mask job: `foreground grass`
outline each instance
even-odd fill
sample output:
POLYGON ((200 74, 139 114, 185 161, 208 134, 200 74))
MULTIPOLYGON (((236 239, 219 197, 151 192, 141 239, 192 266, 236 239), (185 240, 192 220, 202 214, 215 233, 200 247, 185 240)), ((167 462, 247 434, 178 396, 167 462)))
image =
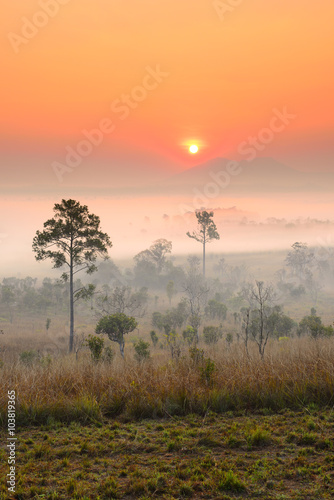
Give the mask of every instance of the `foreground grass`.
POLYGON ((168 351, 159 352, 148 362, 138 363, 129 358, 124 361, 118 358, 111 364, 93 364, 88 356, 76 362, 75 357, 70 356, 53 360, 50 365, 35 364, 30 367, 6 362, 1 369, 2 389, 0 396, 0 426, 6 427, 7 390, 16 390, 17 397, 16 416, 18 426, 44 425, 53 420, 69 423, 74 421, 82 423, 104 422, 104 418, 124 417, 129 419, 160 418, 168 416, 184 416, 190 413, 205 415, 208 410, 220 413, 243 410, 254 411, 265 409, 276 411, 286 408, 297 410, 313 405, 322 408, 333 404, 334 384, 334 339, 312 341, 295 339, 281 345, 276 340, 268 348, 265 361, 261 361, 255 350, 249 359, 243 352, 241 343, 228 349, 222 346, 206 351, 201 359, 193 360, 186 350, 178 361, 171 360, 168 351))
MULTIPOLYGON (((283 499, 311 500, 333 498, 334 492, 334 465, 333 442, 334 414, 331 410, 294 412, 287 410, 273 415, 241 415, 229 413, 223 416, 208 412, 203 418, 196 415, 158 420, 145 420, 137 422, 108 421, 102 425, 84 426, 74 422, 68 426, 59 423, 18 431, 18 478, 16 494, 13 498, 22 500, 42 498, 50 500, 75 499, 174 499, 186 498, 227 500, 232 498, 283 499)), ((0 500, 6 500, 5 476, 7 472, 6 455, 4 443, 6 435, 2 432, 0 456, 0 500)))

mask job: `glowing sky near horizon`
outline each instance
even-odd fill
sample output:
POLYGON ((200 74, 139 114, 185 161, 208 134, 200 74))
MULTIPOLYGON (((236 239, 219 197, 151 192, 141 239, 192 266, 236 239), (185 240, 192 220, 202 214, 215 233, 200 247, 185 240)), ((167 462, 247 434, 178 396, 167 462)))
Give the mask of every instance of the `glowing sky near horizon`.
MULTIPOLYGON (((156 238, 171 237, 175 251, 194 251, 185 235, 186 229, 172 224, 181 204, 192 204, 196 177, 191 177, 188 195, 176 190, 160 191, 157 187, 181 171, 220 157, 239 159, 241 143, 245 151, 250 140, 260 141, 256 155, 274 158, 267 164, 283 177, 285 164, 293 169, 334 172, 334 92, 334 57, 334 0, 293 0, 244 0, 221 16, 214 5, 230 5, 229 1, 197 0, 138 0, 131 2, 120 0, 0 0, 2 26, 0 48, 2 77, 0 81, 0 196, 0 246, 7 272, 23 270, 29 265, 32 274, 38 271, 31 250, 32 237, 52 211, 53 204, 64 198, 78 199, 101 217, 102 224, 114 243, 111 256, 131 255, 147 247, 156 238), (54 162, 65 162, 68 148, 76 149, 87 136, 98 145, 73 168, 74 156, 70 154, 70 169, 61 183, 52 168, 54 162), (286 125, 276 117, 284 110, 295 117, 286 125), (190 154, 190 145, 197 145, 198 153, 190 154)), ((217 198, 206 201, 210 209, 236 207, 242 213, 255 212, 260 217, 306 217, 331 218, 334 212, 330 182, 320 175, 310 185, 308 193, 298 192, 299 186, 283 179, 281 192, 256 193, 256 186, 264 171, 255 163, 253 176, 243 188, 248 176, 231 179, 231 194, 222 190, 217 198)), ((223 238, 215 248, 219 251, 291 246, 295 233, 257 239, 254 232, 253 241, 237 225, 230 240, 223 238)), ((309 241, 302 234, 299 241, 309 241)))
MULTIPOLYGON (((286 108, 297 117, 266 149, 266 156, 331 158, 333 154, 334 105, 333 88, 334 84, 333 57, 334 35, 333 27, 334 7, 332 0, 283 2, 279 0, 255 0, 242 2, 220 19, 211 0, 170 0, 163 2, 144 0, 129 3, 122 0, 70 0, 59 8, 59 12, 26 43, 19 44, 14 51, 12 34, 22 35, 26 18, 31 21, 47 0, 17 0, 13 2, 2 2, 2 34, 0 54, 4 76, 1 80, 0 152, 4 158, 19 152, 49 157, 60 155, 66 146, 80 139, 83 130, 95 128, 103 118, 109 118, 117 123, 116 130, 105 137, 102 154, 107 158, 110 150, 130 149, 150 152, 185 167, 218 156, 234 156, 240 142, 267 126, 272 116, 272 110, 286 108), (124 120, 110 108, 113 102, 133 93, 143 83, 148 67, 161 69, 167 76, 138 103, 124 120), (189 156, 188 142, 201 145, 198 154, 189 156)), ((314 168, 329 168, 318 163, 314 168)))

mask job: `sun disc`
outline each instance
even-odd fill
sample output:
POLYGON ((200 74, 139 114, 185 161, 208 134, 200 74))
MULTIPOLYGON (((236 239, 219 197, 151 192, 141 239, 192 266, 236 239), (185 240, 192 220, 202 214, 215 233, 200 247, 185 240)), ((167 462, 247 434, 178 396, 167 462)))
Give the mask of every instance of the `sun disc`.
POLYGON ((199 148, 198 147, 198 146, 194 144, 195 145, 191 145, 189 149, 190 153, 195 154, 197 153, 199 148))

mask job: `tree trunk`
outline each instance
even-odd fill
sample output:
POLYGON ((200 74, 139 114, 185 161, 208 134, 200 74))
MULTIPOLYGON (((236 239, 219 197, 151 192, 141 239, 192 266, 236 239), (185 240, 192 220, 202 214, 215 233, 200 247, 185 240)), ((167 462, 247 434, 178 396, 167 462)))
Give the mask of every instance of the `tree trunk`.
POLYGON ((203 275, 205 279, 206 268, 205 270, 205 258, 206 258, 205 254, 206 238, 205 232, 205 228, 204 227, 204 231, 203 248, 203 275))
POLYGON ((120 350, 121 355, 124 360, 124 350, 125 344, 124 340, 123 340, 119 342, 120 350))
POLYGON ((73 285, 73 258, 71 253, 70 264, 70 333, 69 346, 69 350, 70 354, 73 350, 74 338, 74 306, 73 285))

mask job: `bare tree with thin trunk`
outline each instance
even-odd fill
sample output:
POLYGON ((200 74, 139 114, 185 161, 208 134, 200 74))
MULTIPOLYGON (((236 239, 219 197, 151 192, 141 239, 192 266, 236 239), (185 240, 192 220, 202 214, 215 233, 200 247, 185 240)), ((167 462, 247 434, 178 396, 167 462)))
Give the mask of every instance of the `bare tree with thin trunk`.
POLYGON ((186 279, 183 285, 183 291, 185 292, 190 309, 190 317, 189 322, 191 327, 193 327, 196 333, 197 342, 199 339, 199 334, 198 332, 202 319, 203 310, 206 303, 209 290, 206 284, 203 276, 200 271, 200 260, 196 257, 191 257, 187 260, 190 264, 186 274, 186 279))
POLYGON ((244 288, 243 293, 250 306, 250 317, 248 317, 247 326, 247 337, 249 331, 254 341, 258 344, 259 354, 263 360, 265 351, 271 330, 267 320, 272 312, 272 307, 275 297, 275 293, 272 285, 267 285, 262 281, 256 281, 256 285, 250 285, 244 288))

